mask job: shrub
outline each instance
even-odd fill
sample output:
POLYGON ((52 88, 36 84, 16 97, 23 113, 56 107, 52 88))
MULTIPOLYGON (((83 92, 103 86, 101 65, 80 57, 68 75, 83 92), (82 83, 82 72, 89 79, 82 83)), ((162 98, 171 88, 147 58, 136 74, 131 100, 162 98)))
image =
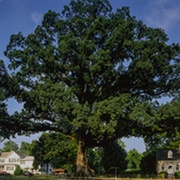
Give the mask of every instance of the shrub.
POLYGON ((23 173, 23 171, 19 165, 18 165, 14 172, 14 175, 22 175, 23 173))
POLYGON ((168 177, 168 173, 164 171, 163 171, 159 173, 158 176, 158 177, 163 179, 168 177))
POLYGON ((176 172, 175 172, 174 176, 176 179, 180 179, 180 171, 176 172))

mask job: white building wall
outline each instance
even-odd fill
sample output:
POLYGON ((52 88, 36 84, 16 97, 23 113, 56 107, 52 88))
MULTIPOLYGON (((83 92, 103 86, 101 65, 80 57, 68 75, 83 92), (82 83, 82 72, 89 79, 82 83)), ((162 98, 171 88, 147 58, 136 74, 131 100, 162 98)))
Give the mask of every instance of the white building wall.
POLYGON ((165 171, 169 173, 170 175, 171 173, 174 174, 176 172, 180 171, 180 160, 176 160, 172 161, 165 160, 163 161, 158 161, 157 168, 157 173, 159 173, 165 171))
POLYGON ((20 163, 21 168, 32 172, 33 168, 33 163, 34 159, 32 156, 21 160, 21 165, 20 163))

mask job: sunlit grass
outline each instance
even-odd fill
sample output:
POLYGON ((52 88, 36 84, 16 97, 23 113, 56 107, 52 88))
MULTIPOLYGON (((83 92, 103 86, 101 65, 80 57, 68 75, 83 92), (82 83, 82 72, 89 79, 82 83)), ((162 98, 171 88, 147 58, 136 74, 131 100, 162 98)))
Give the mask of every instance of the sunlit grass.
MULTIPOLYGON (((36 175, 31 177, 23 176, 10 176, 4 177, 0 176, 0 180, 70 180, 71 178, 67 179, 59 176, 48 176, 36 175)), ((111 177, 113 178, 101 177, 92 177, 86 178, 81 177, 77 178, 73 178, 71 179, 74 180, 161 180, 156 177, 157 178, 127 178, 129 177, 125 178, 119 178, 111 177)))
POLYGON ((27 179, 32 180, 56 180, 61 179, 62 180, 64 179, 57 176, 40 176, 36 175, 31 177, 23 176, 9 176, 5 177, 1 176, 0 179, 1 180, 29 180, 27 179))

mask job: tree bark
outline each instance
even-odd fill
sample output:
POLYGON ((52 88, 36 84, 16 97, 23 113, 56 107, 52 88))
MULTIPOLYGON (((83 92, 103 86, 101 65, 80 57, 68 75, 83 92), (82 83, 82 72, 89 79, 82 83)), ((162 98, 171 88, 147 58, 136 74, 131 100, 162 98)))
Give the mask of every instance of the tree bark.
POLYGON ((87 149, 87 147, 85 145, 84 141, 79 141, 77 155, 76 164, 77 166, 76 171, 76 175, 79 176, 92 176, 93 174, 92 170, 88 167, 87 149))

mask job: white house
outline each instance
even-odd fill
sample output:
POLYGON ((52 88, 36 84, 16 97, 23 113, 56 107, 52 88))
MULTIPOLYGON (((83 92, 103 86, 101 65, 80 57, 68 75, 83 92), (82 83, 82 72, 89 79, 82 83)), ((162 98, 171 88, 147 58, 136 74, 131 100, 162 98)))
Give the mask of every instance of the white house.
POLYGON ((17 153, 13 151, 9 152, 1 152, 0 155, 0 169, 1 171, 5 171, 11 174, 13 174, 15 170, 18 165, 22 168, 21 169, 29 171, 33 173, 36 173, 36 171, 37 170, 33 169, 33 165, 34 157, 32 156, 28 156, 24 154, 17 153))

